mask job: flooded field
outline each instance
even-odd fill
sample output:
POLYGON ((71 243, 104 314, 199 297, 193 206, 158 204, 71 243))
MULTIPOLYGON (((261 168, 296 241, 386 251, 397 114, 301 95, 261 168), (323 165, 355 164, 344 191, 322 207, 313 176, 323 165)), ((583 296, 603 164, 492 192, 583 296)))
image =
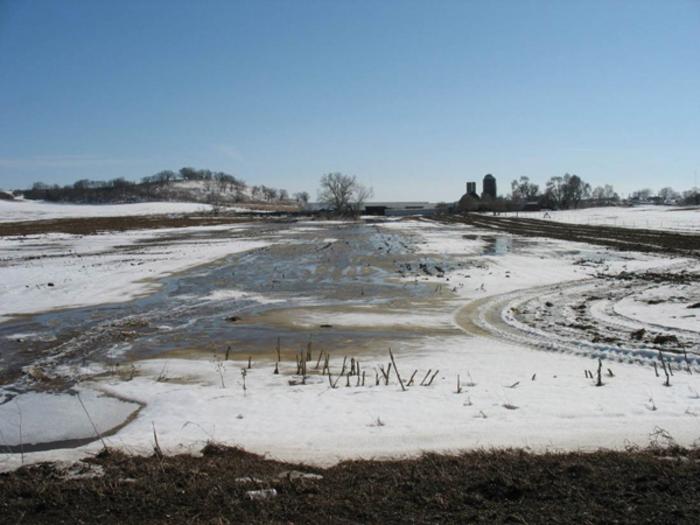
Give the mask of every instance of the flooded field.
POLYGON ((694 435, 692 420, 700 409, 685 393, 697 391, 699 334, 691 305, 700 299, 692 260, 618 251, 583 243, 522 236, 478 226, 418 220, 349 222, 259 220, 242 223, 83 236, 56 234, 5 238, 4 268, 18 276, 6 291, 18 301, 5 304, 0 329, 0 418, 5 460, 13 464, 19 452, 79 456, 107 439, 111 443, 148 451, 156 426, 161 444, 169 450, 185 450, 212 439, 297 459, 303 446, 309 461, 415 451, 430 443, 437 449, 487 443, 505 445, 556 443, 563 447, 610 445, 648 435, 651 427, 663 423, 685 440, 694 435), (588 402, 589 374, 599 359, 606 361, 608 386, 594 403, 588 402), (585 435, 569 433, 561 420, 609 421, 585 435), (674 375, 675 388, 666 390, 653 365, 660 354, 674 375), (37 406, 55 405, 48 421, 37 406), (650 400, 663 411, 645 409, 650 400), (387 362, 390 348, 399 363, 387 362))
MULTIPOLYGON (((422 310, 430 311, 448 291, 436 290, 435 285, 416 280, 409 284, 402 278, 423 267, 427 269, 446 264, 445 259, 419 255, 402 234, 382 232, 375 224, 351 223, 320 226, 287 224, 258 226, 238 232, 208 231, 188 234, 203 241, 222 236, 238 235, 270 242, 269 246, 230 256, 159 280, 160 288, 154 293, 125 302, 28 315, 0 324, 3 347, 0 362, 4 377, 12 377, 28 364, 64 364, 90 360, 111 364, 164 355, 201 356, 221 352, 230 346, 238 356, 252 356, 256 359, 272 359, 279 338, 285 352, 295 352, 310 341, 324 348, 347 352, 386 346, 387 342, 429 333, 455 332, 450 323, 440 325, 407 323, 399 318, 422 310), (363 327, 333 321, 345 314, 367 319, 363 327), (376 326, 377 311, 388 319, 376 326)), ((184 235, 176 233, 153 241, 150 246, 182 242, 184 235)), ((126 250, 138 251, 139 245, 126 250)))

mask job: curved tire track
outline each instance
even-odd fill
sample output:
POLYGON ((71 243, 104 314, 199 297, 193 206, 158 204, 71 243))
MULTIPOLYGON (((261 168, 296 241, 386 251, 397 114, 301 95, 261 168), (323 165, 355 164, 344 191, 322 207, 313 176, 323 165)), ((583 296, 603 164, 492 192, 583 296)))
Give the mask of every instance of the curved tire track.
MULTIPOLYGON (((630 319, 621 316, 620 323, 615 322, 615 311, 611 311, 612 319, 597 319, 590 315, 590 306, 586 308, 587 320, 603 332, 621 334, 625 339, 618 338, 615 343, 587 341, 590 334, 582 330, 573 329, 569 326, 555 326, 557 321, 548 323, 529 323, 515 313, 531 301, 554 294, 561 294, 566 303, 558 307, 561 313, 573 303, 581 300, 581 295, 575 291, 581 287, 597 285, 601 280, 593 278, 531 288, 483 298, 466 304, 455 313, 455 322, 464 331, 472 335, 491 337, 545 351, 567 353, 587 357, 648 365, 656 361, 660 350, 666 359, 686 366, 683 355, 657 345, 629 341, 629 335, 636 327, 630 327, 630 319)), ((680 339, 700 349, 700 335, 694 332, 665 328, 678 335, 680 339)), ((691 353, 688 358, 693 368, 700 371, 700 356, 691 353)), ((652 325, 633 320, 638 325, 650 331, 663 329, 662 325, 652 325)), ((557 320, 566 319, 560 315, 557 320)))

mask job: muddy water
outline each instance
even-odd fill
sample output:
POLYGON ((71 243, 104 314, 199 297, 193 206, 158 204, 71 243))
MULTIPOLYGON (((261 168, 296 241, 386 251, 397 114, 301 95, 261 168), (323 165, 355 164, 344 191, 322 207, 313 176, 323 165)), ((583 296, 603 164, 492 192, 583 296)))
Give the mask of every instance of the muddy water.
POLYGON ((327 349, 357 352, 380 348, 389 342, 454 330, 442 325, 383 322, 378 326, 334 326, 333 315, 351 311, 356 315, 366 311, 389 311, 396 315, 411 314, 417 307, 429 309, 442 301, 450 292, 418 280, 427 273, 436 273, 435 266, 450 267, 454 262, 415 253, 412 243, 400 233, 387 231, 368 223, 337 224, 300 223, 255 225, 241 232, 176 233, 164 242, 179 242, 195 235, 199 238, 232 235, 271 241, 271 246, 235 255, 160 280, 161 286, 155 293, 122 303, 58 311, 20 318, 0 325, 0 363, 6 384, 17 377, 20 368, 33 363, 49 368, 54 364, 87 362, 122 363, 138 359, 168 355, 202 355, 224 352, 228 346, 235 355, 252 355, 257 359, 272 358, 278 337, 284 352, 290 356, 309 342, 327 349), (315 315, 323 311, 322 321, 315 322, 315 315), (9 339, 11 334, 32 334, 9 339), (414 282, 407 282, 404 277, 415 277, 414 282), (289 322, 296 318, 303 318, 304 322, 289 322))

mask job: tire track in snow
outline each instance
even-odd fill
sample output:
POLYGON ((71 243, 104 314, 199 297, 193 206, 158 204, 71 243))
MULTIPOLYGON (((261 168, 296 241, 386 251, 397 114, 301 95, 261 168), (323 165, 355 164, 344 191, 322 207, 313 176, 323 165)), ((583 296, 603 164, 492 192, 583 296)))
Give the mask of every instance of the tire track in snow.
MULTIPOLYGON (((584 339, 585 332, 566 329, 558 333, 538 324, 532 325, 517 319, 513 312, 530 301, 555 293, 560 294, 568 301, 581 301, 581 296, 575 292, 588 285, 592 286, 599 283, 599 279, 587 279, 531 288, 488 297, 467 303, 456 311, 454 318, 456 324, 467 334, 497 338, 514 344, 551 352, 559 352, 588 357, 645 365, 649 366, 658 359, 659 348, 647 346, 641 344, 636 347, 605 343, 595 343, 584 339)), ((591 322, 612 333, 632 330, 621 323, 617 323, 612 319, 599 319, 588 317, 591 322)), ((662 350, 666 359, 685 364, 683 356, 679 354, 662 350)), ((691 355, 688 358, 695 369, 700 371, 700 357, 691 355)), ((663 329, 662 325, 648 325, 650 329, 663 329)), ((563 311, 570 303, 560 306, 563 311)), ((585 310, 589 316, 591 308, 585 310)), ((685 332, 686 336, 693 333, 685 332)), ((638 322, 640 326, 646 323, 638 322)))

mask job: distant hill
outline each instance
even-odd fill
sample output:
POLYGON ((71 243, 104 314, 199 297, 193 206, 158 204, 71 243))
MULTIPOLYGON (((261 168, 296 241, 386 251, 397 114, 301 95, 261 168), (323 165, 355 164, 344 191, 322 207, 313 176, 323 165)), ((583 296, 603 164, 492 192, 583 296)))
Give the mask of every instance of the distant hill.
POLYGON ((168 170, 144 178, 137 182, 119 178, 108 181, 80 180, 71 185, 49 185, 39 182, 35 183, 32 188, 21 192, 25 199, 89 204, 112 203, 127 203, 161 201, 175 201, 198 202, 219 205, 246 204, 263 204, 270 207, 282 206, 286 207, 306 203, 309 195, 304 192, 295 194, 292 199, 286 190, 260 185, 250 186, 235 176, 220 172, 190 168, 183 168, 176 172, 168 170))

